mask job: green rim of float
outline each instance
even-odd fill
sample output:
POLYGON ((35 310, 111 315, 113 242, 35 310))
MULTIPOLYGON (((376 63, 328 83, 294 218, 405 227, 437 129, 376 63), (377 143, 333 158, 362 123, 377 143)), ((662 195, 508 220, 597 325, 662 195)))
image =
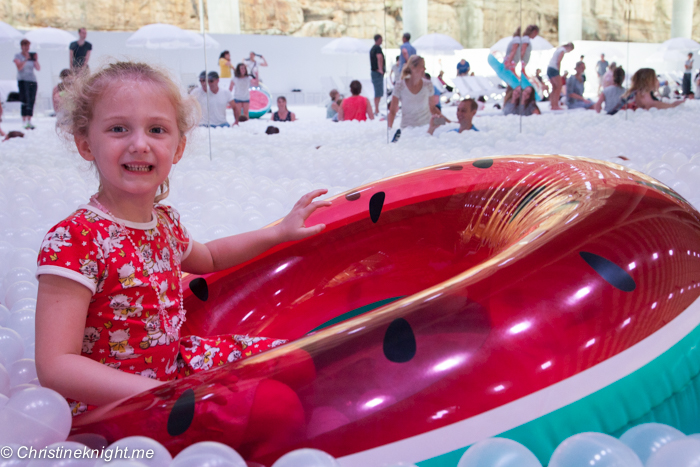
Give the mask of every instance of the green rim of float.
POLYGON ((249 116, 251 118, 259 118, 266 114, 271 109, 272 103, 272 97, 268 91, 260 87, 250 87, 250 93, 249 116))
MULTIPOLYGON (((553 452, 560 443, 569 437, 582 432, 601 432, 618 437, 631 427, 644 423, 655 422, 672 426, 686 433, 700 432, 700 420, 697 416, 700 391, 700 325, 676 344, 646 365, 625 377, 588 396, 539 418, 497 435, 522 443, 536 455, 542 464, 546 466, 553 452)), ((469 446, 416 463, 420 467, 456 467, 460 459, 469 446)))

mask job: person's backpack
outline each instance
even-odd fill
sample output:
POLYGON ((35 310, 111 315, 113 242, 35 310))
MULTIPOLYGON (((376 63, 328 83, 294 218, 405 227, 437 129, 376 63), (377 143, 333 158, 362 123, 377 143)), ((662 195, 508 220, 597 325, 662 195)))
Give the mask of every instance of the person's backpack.
POLYGON ((19 92, 10 92, 7 97, 6 102, 19 102, 21 101, 19 92))

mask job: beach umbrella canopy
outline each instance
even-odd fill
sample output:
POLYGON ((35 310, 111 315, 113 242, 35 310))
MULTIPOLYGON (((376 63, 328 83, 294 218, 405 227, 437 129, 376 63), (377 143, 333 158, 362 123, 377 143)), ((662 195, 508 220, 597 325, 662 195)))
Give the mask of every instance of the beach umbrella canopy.
POLYGON ((150 49, 175 49, 200 47, 202 46, 201 39, 198 44, 197 38, 177 26, 159 23, 143 26, 127 39, 126 43, 127 47, 144 47, 150 49))
POLYGON ((686 50, 668 49, 661 47, 652 54, 646 58, 646 62, 674 62, 683 61, 687 60, 687 55, 690 51, 686 50))
MULTIPOLYGON (((542 37, 538 35, 531 42, 533 51, 545 51, 553 49, 554 47, 552 44, 542 37)), ((507 37, 503 38, 493 45, 490 49, 493 52, 498 52, 505 53, 508 45, 513 38, 511 35, 507 37)))
POLYGON ((372 46, 371 40, 364 40, 348 37, 341 37, 330 42, 320 49, 323 54, 342 54, 347 55, 368 54, 372 46))
POLYGON ((422 36, 411 44, 421 53, 438 54, 452 54, 456 51, 463 49, 463 46, 457 41, 451 37, 443 34, 434 33, 422 36))
POLYGON ((65 31, 55 28, 47 27, 33 30, 26 33, 23 37, 31 42, 31 47, 41 50, 67 50, 71 42, 78 40, 73 35, 65 31))
POLYGON ((7 43, 16 42, 22 39, 23 37, 22 33, 15 29, 15 28, 4 22, 0 21, 0 43, 7 43))
POLYGON ((674 50, 684 52, 686 53, 695 51, 700 50, 700 43, 688 38, 673 38, 666 41, 661 44, 661 48, 665 50, 674 50))
POLYGON ((222 47, 219 42, 212 38, 209 34, 205 34, 203 39, 201 34, 194 31, 187 30, 183 31, 192 38, 194 42, 194 45, 188 47, 191 48, 199 49, 203 48, 206 42, 206 49, 218 49, 222 47))

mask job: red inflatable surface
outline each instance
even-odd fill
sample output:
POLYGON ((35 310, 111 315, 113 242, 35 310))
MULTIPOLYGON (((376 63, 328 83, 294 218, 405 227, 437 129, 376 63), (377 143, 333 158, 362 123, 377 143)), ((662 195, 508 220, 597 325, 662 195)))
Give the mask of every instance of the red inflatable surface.
POLYGON ((567 379, 633 346, 681 313, 697 298, 700 269, 700 246, 700 215, 677 195, 651 179, 612 164, 563 156, 519 156, 460 162, 423 169, 373 183, 335 198, 332 207, 315 212, 306 224, 326 223, 327 227, 321 235, 279 246, 245 265, 204 277, 190 277, 185 303, 189 315, 182 335, 248 334, 291 339, 291 343, 255 357, 208 371, 75 418, 72 433, 99 433, 111 440, 133 435, 151 436, 176 453, 193 442, 207 439, 227 443, 247 458, 269 466, 286 451, 310 446, 340 457, 375 448, 474 417, 567 379), (259 406, 280 409, 279 420, 259 406))

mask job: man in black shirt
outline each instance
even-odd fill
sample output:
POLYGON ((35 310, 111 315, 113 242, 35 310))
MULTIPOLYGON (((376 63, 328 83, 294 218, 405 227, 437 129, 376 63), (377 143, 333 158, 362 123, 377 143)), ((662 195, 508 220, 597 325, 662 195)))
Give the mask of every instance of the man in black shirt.
POLYGON ((375 116, 379 114, 379 104, 384 92, 385 59, 381 46, 383 40, 381 35, 378 34, 374 36, 375 43, 370 52, 371 77, 374 89, 375 116))
POLYGON ((81 28, 78 30, 79 36, 79 40, 71 43, 69 47, 70 51, 70 59, 69 59, 71 70, 76 71, 80 70, 83 66, 87 66, 90 56, 92 48, 92 44, 86 41, 87 32, 85 28, 81 28))

